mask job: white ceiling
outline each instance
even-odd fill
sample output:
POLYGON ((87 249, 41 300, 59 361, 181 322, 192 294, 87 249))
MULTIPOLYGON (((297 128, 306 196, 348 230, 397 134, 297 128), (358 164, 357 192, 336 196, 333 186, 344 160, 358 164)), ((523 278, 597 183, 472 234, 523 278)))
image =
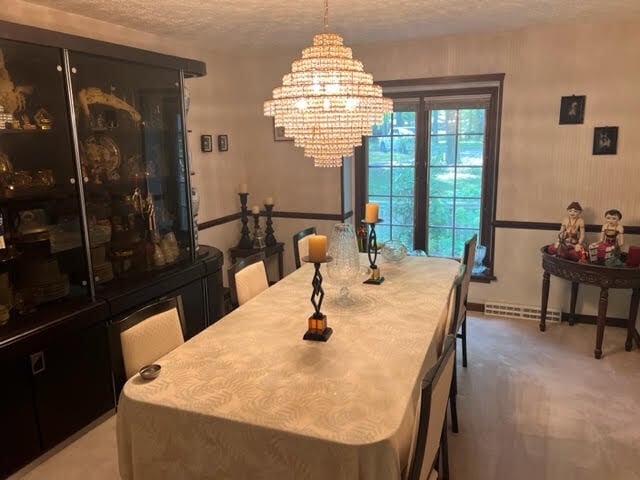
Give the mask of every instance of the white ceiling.
MULTIPOLYGON (((214 49, 245 47, 268 48, 289 46, 299 48, 309 45, 314 34, 322 31, 324 0, 26 0, 31 3, 45 6, 156 34, 196 43, 214 49)), ((640 17, 640 0, 355 0, 329 0, 329 29, 342 35, 348 45, 412 39, 470 32, 507 30, 535 24, 545 24, 575 20, 609 20, 619 18, 640 17)))

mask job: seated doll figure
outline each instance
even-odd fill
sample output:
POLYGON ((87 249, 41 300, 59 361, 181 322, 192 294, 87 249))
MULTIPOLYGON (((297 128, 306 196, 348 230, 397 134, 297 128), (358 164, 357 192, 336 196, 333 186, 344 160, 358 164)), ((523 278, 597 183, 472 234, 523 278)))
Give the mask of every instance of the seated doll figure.
POLYGON ((617 265, 622 263, 619 259, 624 239, 623 237, 624 229, 620 222, 622 215, 620 210, 612 209, 605 212, 605 223, 602 227, 600 241, 589 244, 589 253, 590 261, 596 263, 604 263, 608 265, 617 265))
POLYGON ((585 228, 584 221, 581 216, 583 211, 581 205, 577 202, 572 202, 567 208, 567 216, 562 221, 557 241, 547 247, 547 252, 561 257, 576 261, 583 261, 586 257, 586 253, 583 245, 585 228))

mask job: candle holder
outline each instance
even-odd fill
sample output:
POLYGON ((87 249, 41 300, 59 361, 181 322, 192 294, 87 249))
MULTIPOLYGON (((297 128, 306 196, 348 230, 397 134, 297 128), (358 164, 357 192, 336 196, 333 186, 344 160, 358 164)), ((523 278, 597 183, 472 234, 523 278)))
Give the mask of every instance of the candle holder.
POLYGON ((245 249, 252 249, 252 243, 251 239, 249 235, 248 220, 248 212, 247 205, 248 193, 238 193, 240 198, 241 208, 241 220, 242 224, 241 233, 241 238, 236 248, 245 249))
POLYGON ((258 249, 265 248, 265 238, 263 234, 259 222, 260 213, 256 214, 253 214, 254 220, 254 233, 253 248, 258 249))
POLYGON ((267 246, 272 246, 276 245, 277 241, 274 235, 274 231, 272 227, 272 223, 273 204, 269 205, 270 204, 264 204, 267 215, 266 222, 266 229, 265 234, 266 232, 265 242, 267 246))
POLYGON ((324 291, 322 288, 322 282, 323 278, 320 272, 320 267, 322 263, 327 263, 332 261, 332 257, 327 256, 325 260, 321 262, 311 262, 308 256, 303 256, 302 261, 309 263, 313 263, 315 270, 312 282, 313 289, 311 297, 311 302, 314 307, 314 313, 308 319, 308 329, 302 338, 305 340, 319 341, 326 342, 333 332, 332 328, 327 326, 327 316, 320 311, 322 302, 324 297, 324 291))
POLYGON ((376 264, 378 250, 377 245, 377 240, 375 230, 375 224, 384 221, 379 219, 375 222, 367 222, 366 220, 362 220, 362 222, 370 226, 367 247, 367 253, 370 264, 371 274, 370 278, 362 283, 379 285, 385 280, 380 274, 380 270, 376 264), (373 257, 371 256, 373 251, 373 257))

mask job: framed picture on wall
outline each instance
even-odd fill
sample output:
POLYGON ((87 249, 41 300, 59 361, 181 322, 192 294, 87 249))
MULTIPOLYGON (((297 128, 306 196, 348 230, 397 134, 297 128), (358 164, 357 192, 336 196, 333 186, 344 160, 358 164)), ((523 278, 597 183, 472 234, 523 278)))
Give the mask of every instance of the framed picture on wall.
POLYGON ((274 120, 273 128, 274 134, 274 141, 293 141, 293 139, 294 138, 285 136, 285 131, 284 127, 276 127, 275 124, 275 118, 274 120))
POLYGON ((586 100, 586 96, 577 96, 574 95, 570 96, 565 96, 561 97, 559 124, 584 124, 584 115, 586 100))
POLYGON ((618 127, 594 127, 593 151, 593 155, 615 155, 617 152, 618 127))

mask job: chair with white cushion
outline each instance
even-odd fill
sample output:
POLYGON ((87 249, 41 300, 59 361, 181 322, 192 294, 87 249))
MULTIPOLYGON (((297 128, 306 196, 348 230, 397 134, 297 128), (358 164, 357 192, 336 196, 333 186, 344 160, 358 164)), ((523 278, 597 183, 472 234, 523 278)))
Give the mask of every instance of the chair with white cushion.
MULTIPOLYGON (((451 296, 449 316, 447 320, 446 334, 456 339, 458 325, 456 321, 460 316, 460 312, 464 307, 463 284, 467 276, 468 267, 461 263, 459 272, 454 281, 451 296)), ((453 433, 458 433, 458 423, 456 397, 457 397, 457 370, 454 369, 449 402, 451 411, 452 429, 453 433)), ((454 348, 455 351, 455 343, 454 348)))
POLYGON ((112 358, 112 367, 117 394, 125 381, 135 375, 141 367, 153 363, 185 342, 182 329, 183 313, 181 296, 173 297, 145 306, 121 320, 109 324, 109 339, 112 358))
POLYGON ((293 235, 293 240, 294 258, 296 269, 301 268, 301 258, 308 255, 308 248, 309 236, 318 234, 317 233, 316 227, 309 227, 293 235))
POLYGON ((242 305, 269 287, 265 264, 265 256, 263 252, 262 252, 240 259, 228 269, 228 279, 233 303, 238 306, 242 305))
POLYGON ((449 334, 445 339, 443 352, 438 361, 425 375, 422 382, 418 427, 413 456, 410 464, 408 480, 431 480, 448 478, 448 454, 446 428, 446 411, 455 363, 455 337, 449 334))

